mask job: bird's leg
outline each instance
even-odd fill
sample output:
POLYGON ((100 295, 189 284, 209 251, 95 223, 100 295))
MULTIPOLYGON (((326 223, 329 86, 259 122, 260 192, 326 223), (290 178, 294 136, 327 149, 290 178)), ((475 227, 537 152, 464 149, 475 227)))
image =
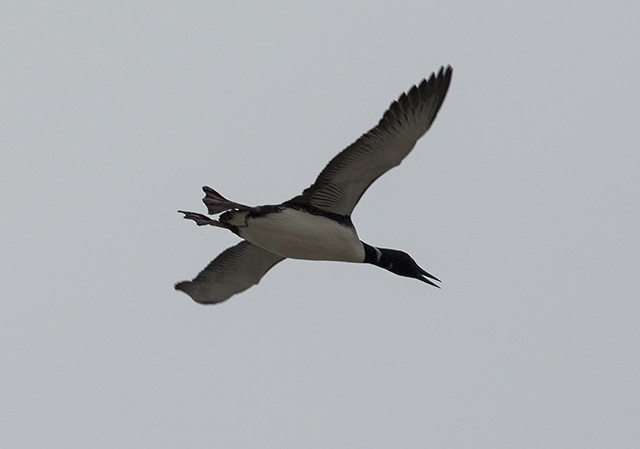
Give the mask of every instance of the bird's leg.
POLYGON ((179 210, 178 212, 184 214, 184 218, 192 220, 199 226, 210 225, 220 227, 226 227, 217 220, 215 220, 210 218, 205 215, 193 212, 179 210))
POLYGON ((230 201, 208 186, 204 186, 203 190, 205 193, 205 197, 203 198, 203 202, 206 206, 210 215, 217 214, 231 209, 248 210, 252 207, 231 201, 230 201))

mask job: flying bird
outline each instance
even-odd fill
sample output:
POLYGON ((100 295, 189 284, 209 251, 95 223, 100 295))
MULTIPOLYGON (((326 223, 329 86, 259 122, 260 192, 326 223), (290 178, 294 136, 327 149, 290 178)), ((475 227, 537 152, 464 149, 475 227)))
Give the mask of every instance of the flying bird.
POLYGON ((313 184, 296 197, 276 205, 249 206, 229 200, 210 187, 203 187, 205 204, 209 215, 220 214, 217 220, 196 212, 178 211, 201 227, 207 225, 228 229, 244 240, 223 252, 192 280, 177 283, 174 288, 184 292, 198 303, 207 304, 219 303, 257 284, 272 267, 286 258, 312 260, 338 261, 373 264, 401 276, 414 278, 436 287, 440 280, 423 269, 406 253, 398 250, 375 247, 360 240, 351 219, 351 213, 364 193, 375 180, 402 161, 431 126, 444 100, 451 81, 453 68, 448 65, 416 85, 391 104, 377 125, 333 158, 321 172, 313 184))

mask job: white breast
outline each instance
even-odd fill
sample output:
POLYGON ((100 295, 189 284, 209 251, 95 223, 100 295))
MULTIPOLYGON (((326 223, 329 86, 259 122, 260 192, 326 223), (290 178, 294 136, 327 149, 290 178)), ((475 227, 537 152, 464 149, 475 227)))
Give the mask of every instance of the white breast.
POLYGON ((254 218, 248 217, 245 222, 246 213, 239 213, 229 222, 239 226, 240 236, 254 244, 280 256, 297 259, 360 262, 364 260, 364 248, 353 228, 345 226, 323 216, 315 215, 292 209, 284 209, 283 211, 254 218))

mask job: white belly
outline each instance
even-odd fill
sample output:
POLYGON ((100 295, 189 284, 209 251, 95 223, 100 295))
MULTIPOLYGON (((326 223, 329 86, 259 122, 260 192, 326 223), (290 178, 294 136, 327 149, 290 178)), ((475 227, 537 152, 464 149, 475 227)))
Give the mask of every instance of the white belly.
POLYGON ((275 254, 285 257, 298 259, 344 261, 349 262, 362 262, 364 258, 364 248, 354 229, 340 224, 323 216, 314 215, 292 209, 286 209, 277 213, 272 213, 256 218, 247 218, 245 227, 244 214, 239 214, 229 222, 239 225, 239 233, 242 238, 275 254))

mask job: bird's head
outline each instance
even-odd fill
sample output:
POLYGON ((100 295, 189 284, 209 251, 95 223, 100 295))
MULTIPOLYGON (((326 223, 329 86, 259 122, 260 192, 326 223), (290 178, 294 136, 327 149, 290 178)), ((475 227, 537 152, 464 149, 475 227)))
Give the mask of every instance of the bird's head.
POLYGON ((380 252, 379 261, 375 264, 390 271, 397 275, 414 278, 431 285, 440 288, 439 286, 432 281, 442 282, 437 278, 430 274, 420 267, 410 255, 402 251, 392 249, 378 248, 380 252))

